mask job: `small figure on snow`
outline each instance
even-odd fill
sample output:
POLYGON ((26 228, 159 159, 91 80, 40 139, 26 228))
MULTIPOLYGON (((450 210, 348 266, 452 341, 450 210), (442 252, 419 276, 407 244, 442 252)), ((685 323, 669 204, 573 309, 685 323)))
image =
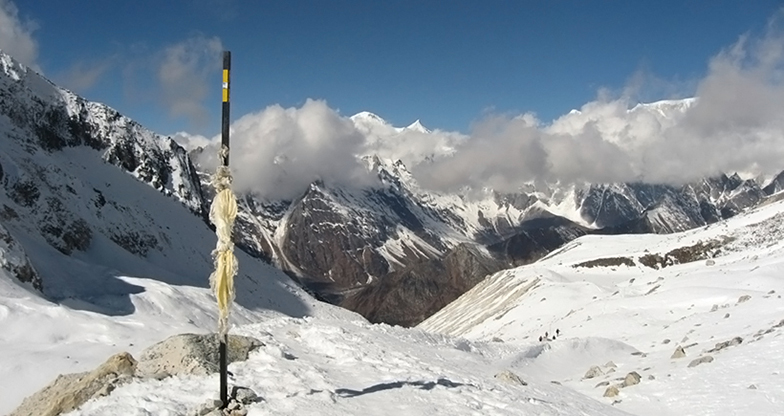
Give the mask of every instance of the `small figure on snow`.
POLYGON ((542 336, 539 336, 539 342, 542 342, 543 338, 542 336))

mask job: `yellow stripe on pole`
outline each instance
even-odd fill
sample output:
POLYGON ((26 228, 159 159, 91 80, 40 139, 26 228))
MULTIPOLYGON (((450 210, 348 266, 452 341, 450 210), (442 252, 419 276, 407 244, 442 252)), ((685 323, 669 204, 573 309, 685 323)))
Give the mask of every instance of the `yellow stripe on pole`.
POLYGON ((223 102, 228 102, 229 100, 229 70, 224 68, 223 73, 223 99, 222 97, 223 102))

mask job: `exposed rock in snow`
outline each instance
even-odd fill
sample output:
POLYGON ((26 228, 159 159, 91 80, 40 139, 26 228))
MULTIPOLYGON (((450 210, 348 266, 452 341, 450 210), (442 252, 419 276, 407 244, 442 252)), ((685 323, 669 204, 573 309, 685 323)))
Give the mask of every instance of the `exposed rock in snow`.
POLYGON ((622 387, 627 387, 639 384, 641 379, 641 378, 640 374, 634 371, 628 373, 621 384, 622 387))
POLYGON ((8 416, 56 416, 74 410, 90 399, 108 395, 118 386, 130 380, 135 370, 137 362, 129 353, 119 353, 111 357, 99 367, 90 372, 62 375, 38 392, 24 400, 22 404, 8 416))
POLYGON ((688 367, 695 367, 701 364, 705 363, 709 363, 715 360, 714 359, 711 355, 706 355, 693 360, 688 364, 688 367))
POLYGON ((715 347, 707 351, 708 352, 717 352, 729 347, 739 345, 743 342, 743 338, 741 337, 735 337, 730 340, 718 343, 715 344, 715 347))
POLYGON ((606 397, 610 398, 618 396, 620 392, 618 386, 614 385, 607 387, 602 397, 606 397))
POLYGON ((682 346, 678 346, 675 350, 671 356, 671 359, 676 359, 685 357, 686 355, 684 348, 682 346))
POLYGON ((220 400, 210 400, 197 412, 198 416, 244 416, 248 414, 248 410, 245 406, 264 400, 256 394, 253 390, 245 387, 234 386, 229 395, 229 402, 225 407, 220 400))
POLYGON ((34 290, 43 291, 43 283, 40 277, 33 267, 23 248, 4 226, 0 223, 0 267, 7 271, 19 281, 24 284, 29 284, 34 290))
POLYGON ((528 384, 521 378, 516 374, 509 370, 505 370, 493 376, 496 379, 510 383, 518 385, 527 386, 528 384))
MULTIPOLYGON (((139 357, 139 363, 136 370, 136 376, 159 378, 183 374, 192 374, 203 375, 217 372, 219 368, 218 338, 216 334, 180 334, 169 338, 144 350, 139 357)), ((264 344, 255 338, 229 334, 227 348, 227 359, 228 363, 247 360, 249 353, 264 344)))
POLYGON ((604 373, 600 367, 598 366, 592 366, 585 374, 583 378, 586 379, 590 379, 604 375, 604 373))

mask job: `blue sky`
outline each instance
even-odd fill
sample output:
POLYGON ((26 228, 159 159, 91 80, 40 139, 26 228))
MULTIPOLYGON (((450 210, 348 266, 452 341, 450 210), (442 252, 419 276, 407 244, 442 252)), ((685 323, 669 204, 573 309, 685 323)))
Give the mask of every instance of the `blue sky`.
POLYGON ((593 100, 601 88, 617 95, 632 89, 634 98, 644 101, 691 95, 708 70, 709 60, 745 33, 759 33, 782 6, 780 1, 540 1, 252 1, 215 0, 114 2, 41 0, 0 0, 5 30, 0 27, 0 46, 37 68, 54 81, 92 100, 104 102, 160 133, 168 134, 183 130, 212 137, 219 132, 220 106, 219 51, 232 50, 232 118, 261 110, 272 104, 301 107, 308 98, 322 99, 345 116, 364 110, 374 112, 398 126, 420 119, 427 127, 467 132, 473 122, 488 113, 515 114, 534 111, 545 122, 593 100), (17 28, 9 35, 9 22, 17 28))

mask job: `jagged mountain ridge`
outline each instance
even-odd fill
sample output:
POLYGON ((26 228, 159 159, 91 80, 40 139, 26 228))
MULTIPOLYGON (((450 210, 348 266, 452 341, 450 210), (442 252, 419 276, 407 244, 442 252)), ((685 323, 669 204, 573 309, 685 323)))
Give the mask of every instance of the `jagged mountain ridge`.
MULTIPOLYGON (((590 184, 533 188, 516 194, 501 194, 488 190, 483 197, 436 193, 421 189, 402 162, 382 159, 374 155, 364 157, 369 169, 377 175, 382 186, 371 189, 336 188, 320 182, 312 184, 302 197, 293 201, 261 202, 248 195, 245 202, 257 210, 240 221, 248 226, 243 238, 253 240, 248 236, 266 236, 260 241, 246 241, 254 250, 261 252, 294 275, 316 295, 361 313, 372 321, 411 325, 439 309, 490 272, 535 261, 566 242, 588 233, 668 233, 686 230, 730 217, 761 200, 767 195, 754 180, 743 180, 737 175, 722 175, 682 186, 640 184, 590 184), (453 264, 477 264, 477 267, 453 268, 453 264)), ((381 119, 364 115, 362 122, 381 119)))
MULTIPOLYGON (((21 235, 33 242, 41 240, 64 255, 76 255, 97 244, 115 244, 135 256, 145 257, 161 251, 164 246, 181 245, 155 217, 155 213, 145 207, 142 195, 125 195, 126 189, 116 181, 116 172, 124 172, 168 197, 175 206, 187 208, 195 216, 203 216, 205 203, 196 171, 185 149, 169 138, 154 133, 105 105, 88 101, 54 84, 0 51, 0 178, 1 182, 0 207, 4 240, 17 259, 23 258, 25 244, 18 242, 21 235)), ((48 293, 47 282, 41 280, 35 270, 39 266, 17 262, 11 271, 19 280, 31 282, 33 288, 48 293)), ((58 296, 75 291, 61 285, 56 291, 58 296)))
MULTIPOLYGON (((354 309, 375 320, 411 326, 441 308, 488 274, 502 268, 534 261, 567 241, 589 232, 674 232, 722 219, 756 203, 765 193, 755 182, 725 175, 681 187, 639 184, 600 184, 533 186, 512 195, 485 190, 479 196, 437 193, 421 189, 403 162, 370 155, 364 157, 368 170, 378 177, 380 186, 366 189, 340 188, 320 182, 313 183, 300 197, 290 201, 269 201, 254 195, 239 195, 240 212, 235 231, 236 243, 250 254, 268 260, 290 274, 317 296, 354 309)), ((3 137, 23 146, 2 156, 3 186, 12 203, 5 204, 7 218, 28 221, 26 227, 40 233, 50 245, 67 254, 86 249, 97 232, 137 256, 146 256, 168 237, 149 233, 151 220, 113 202, 106 188, 83 189, 78 186, 61 186, 52 177, 68 177, 72 163, 39 163, 36 155, 42 152, 67 158, 87 150, 100 153, 101 160, 125 170, 139 180, 185 204, 193 212, 201 216, 210 194, 207 172, 198 173, 182 148, 169 138, 155 134, 103 104, 88 102, 0 54, 3 69, 0 79, 0 113, 5 119, 3 137), (82 218, 81 208, 95 210, 94 218, 82 218)), ((369 112, 352 118, 360 129, 372 130, 381 125, 389 135, 410 132, 427 137, 428 131, 419 122, 399 130, 369 112)))
POLYGON ((186 151, 169 137, 158 135, 106 105, 88 101, 67 90, 59 87, 0 51, 0 69, 3 75, 0 79, 0 113, 10 121, 9 137, 23 140, 49 151, 61 150, 68 147, 87 146, 103 152, 103 160, 124 169, 143 182, 147 183, 163 193, 174 197, 195 212, 201 212, 204 204, 197 174, 186 151))

